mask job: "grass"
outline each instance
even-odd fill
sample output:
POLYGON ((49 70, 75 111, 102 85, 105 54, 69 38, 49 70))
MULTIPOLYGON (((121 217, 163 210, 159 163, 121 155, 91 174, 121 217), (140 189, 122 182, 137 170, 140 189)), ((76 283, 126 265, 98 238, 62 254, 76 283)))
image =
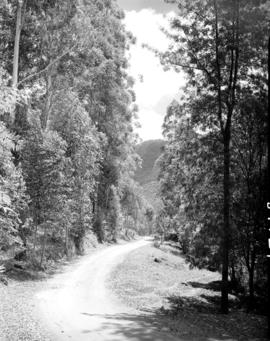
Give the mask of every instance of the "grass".
POLYGON ((125 304, 142 311, 147 311, 160 319, 163 326, 179 337, 192 340, 264 340, 266 329, 266 318, 235 309, 236 298, 230 295, 231 311, 230 315, 223 315, 219 313, 220 293, 220 274, 209 271, 189 268, 176 245, 166 243, 159 248, 148 246, 141 248, 130 253, 123 263, 116 267, 110 278, 110 288, 125 304))

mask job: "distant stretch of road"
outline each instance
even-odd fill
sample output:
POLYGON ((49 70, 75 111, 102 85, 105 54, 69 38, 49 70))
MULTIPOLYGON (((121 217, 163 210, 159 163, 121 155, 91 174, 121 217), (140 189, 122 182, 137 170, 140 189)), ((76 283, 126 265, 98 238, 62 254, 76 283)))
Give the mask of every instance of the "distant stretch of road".
POLYGON ((136 341, 175 341, 176 339, 159 332, 146 321, 148 317, 143 317, 141 313, 123 305, 106 287, 106 282, 112 269, 123 260, 128 253, 151 242, 147 240, 140 240, 126 244, 112 246, 97 252, 92 255, 83 257, 79 263, 71 265, 62 273, 56 275, 48 281, 47 289, 39 293, 37 297, 42 314, 46 324, 54 336, 54 341, 70 340, 75 341, 125 341, 129 340, 136 341))

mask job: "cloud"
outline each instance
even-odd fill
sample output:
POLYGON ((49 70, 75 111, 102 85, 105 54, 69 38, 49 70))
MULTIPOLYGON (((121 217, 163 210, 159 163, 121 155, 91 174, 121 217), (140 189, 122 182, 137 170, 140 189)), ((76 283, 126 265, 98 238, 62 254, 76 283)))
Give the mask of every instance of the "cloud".
POLYGON ((118 2, 121 8, 128 11, 135 10, 137 11, 141 10, 145 8, 151 8, 155 10, 156 12, 161 13, 167 13, 172 10, 176 10, 177 8, 176 4, 169 4, 164 2, 164 0, 118 0, 118 2))
POLYGON ((161 51, 165 51, 168 47, 170 42, 164 33, 160 31, 160 27, 169 28, 169 18, 175 14, 173 12, 163 15, 156 12, 152 9, 145 9, 138 11, 130 11, 126 12, 126 17, 124 21, 127 30, 131 31, 137 39, 136 44, 131 46, 129 53, 129 61, 130 65, 129 72, 136 81, 134 88, 136 95, 139 108, 139 120, 142 127, 138 132, 143 139, 161 138, 161 127, 167 107, 173 99, 179 95, 179 89, 185 82, 183 74, 172 71, 165 72, 158 59, 153 53, 147 49, 142 47, 142 44, 146 44, 161 51))
POLYGON ((175 97, 178 97, 174 94, 167 94, 165 95, 159 99, 159 100, 153 107, 156 113, 163 116, 165 115, 163 114, 167 112, 168 103, 171 103, 175 97))
POLYGON ((144 109, 140 111, 140 120, 141 128, 137 130, 142 140, 147 140, 158 139, 162 138, 162 131, 163 117, 159 115, 154 111, 149 109, 144 109))

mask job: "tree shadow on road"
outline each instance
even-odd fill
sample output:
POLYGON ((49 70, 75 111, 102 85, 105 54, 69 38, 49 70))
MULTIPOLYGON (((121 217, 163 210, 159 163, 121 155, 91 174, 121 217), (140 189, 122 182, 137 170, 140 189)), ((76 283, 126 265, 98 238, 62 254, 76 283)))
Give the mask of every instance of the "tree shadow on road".
MULTIPOLYGON (((164 309, 156 311, 141 311, 140 313, 118 314, 89 314, 86 312, 82 313, 90 318, 98 318, 102 319, 101 327, 96 332, 109 331, 108 340, 113 341, 127 340, 134 341, 177 341, 235 341, 246 340, 263 340, 264 332, 262 325, 258 324, 260 321, 253 321, 252 326, 247 320, 246 324, 243 316, 230 315, 226 316, 220 314, 213 308, 209 310, 210 303, 206 303, 199 308, 199 303, 193 298, 185 298, 185 307, 179 308, 179 299, 177 305, 177 313, 175 310, 175 298, 170 298, 172 303, 171 309, 166 311, 164 309)), ((83 334, 92 333, 94 330, 82 330, 83 334)))
POLYGON ((208 290, 211 290, 216 292, 220 292, 221 288, 221 281, 213 281, 205 283, 192 281, 190 281, 186 283, 194 288, 200 288, 208 290))
MULTIPOLYGON (((169 305, 167 309, 163 308, 158 310, 142 310, 138 313, 112 314, 90 314, 85 312, 81 315, 102 319, 100 328, 97 332, 109 331, 108 340, 113 341, 128 340, 135 341, 233 341, 264 340, 266 333, 266 324, 263 317, 256 317, 240 312, 233 312, 228 315, 219 314, 219 296, 214 295, 210 296, 206 295, 200 297, 186 297, 172 296, 167 298, 169 305)), ((92 333, 92 330, 82 330, 82 334, 92 333)))
MULTIPOLYGON (((174 336, 165 322, 160 313, 154 312, 141 312, 141 314, 107 314, 103 315, 83 313, 83 315, 89 316, 89 318, 99 318, 103 320, 99 329, 94 332, 106 334, 106 330, 110 331, 105 340, 116 341, 124 340, 137 341, 175 341, 179 340, 184 341, 189 341, 194 340, 207 341, 212 340, 208 337, 197 337, 192 333, 184 335, 174 336)), ((82 330, 82 334, 90 334, 94 331, 90 330, 82 330)), ((227 340, 229 339, 223 338, 219 340, 227 340)), ((190 325, 190 330, 193 328, 190 325)))

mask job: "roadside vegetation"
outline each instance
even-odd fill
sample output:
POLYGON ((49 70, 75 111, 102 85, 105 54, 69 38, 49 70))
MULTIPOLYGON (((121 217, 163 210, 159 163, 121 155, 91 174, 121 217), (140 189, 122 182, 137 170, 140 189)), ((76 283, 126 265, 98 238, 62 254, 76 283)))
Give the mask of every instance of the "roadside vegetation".
POLYGON ((248 313, 243 309, 239 309, 239 300, 231 291, 229 299, 231 314, 226 316, 220 313, 219 309, 220 303, 220 283, 221 275, 217 272, 195 268, 191 269, 187 263, 177 243, 173 242, 165 242, 161 245, 143 247, 130 253, 123 263, 114 270, 108 282, 109 287, 123 303, 139 310, 141 314, 145 314, 145 321, 152 320, 157 329, 177 335, 180 339, 187 340, 265 340, 266 328, 266 318, 262 316, 248 313))

